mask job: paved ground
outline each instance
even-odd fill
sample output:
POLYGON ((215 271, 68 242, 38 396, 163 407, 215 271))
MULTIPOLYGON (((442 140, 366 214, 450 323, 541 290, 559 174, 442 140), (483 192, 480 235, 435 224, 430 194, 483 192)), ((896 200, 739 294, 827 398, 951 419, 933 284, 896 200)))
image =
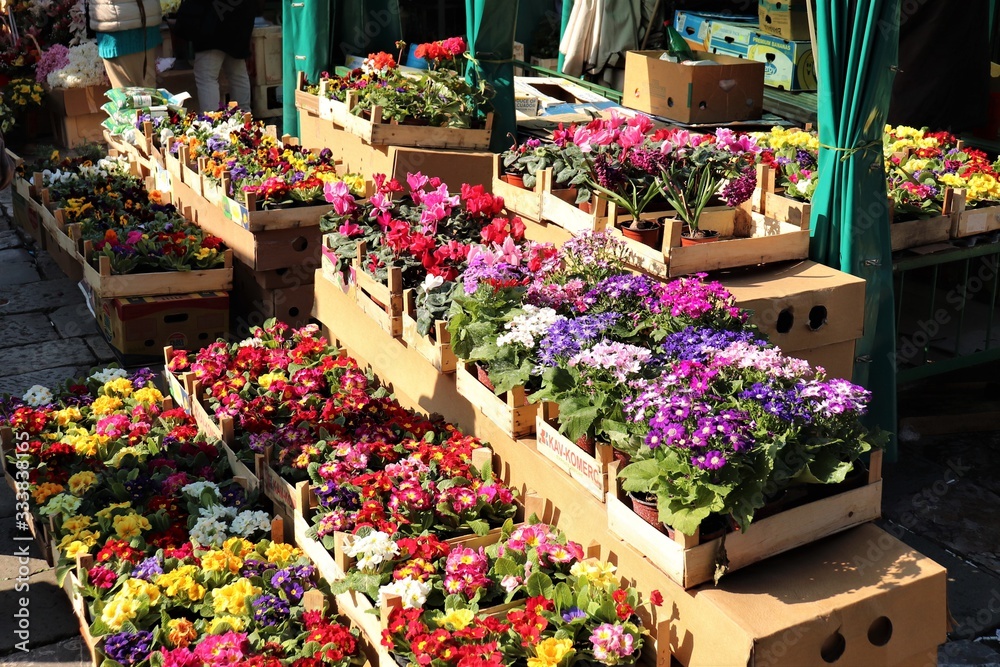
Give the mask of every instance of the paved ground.
MULTIPOLYGON (((940 651, 941 666, 1000 666, 1000 644, 996 640, 996 630, 1000 625, 1000 524, 994 518, 1000 505, 1000 432, 963 436, 913 437, 903 446, 900 464, 886 464, 882 526, 911 546, 941 563, 949 569, 949 608, 954 621, 952 640, 940 651)), ((0 193, 0 265, 0 392, 22 393, 33 384, 52 385, 114 358, 104 343, 76 285, 64 277, 44 251, 39 251, 11 227, 9 191, 0 193)), ((29 653, 19 651, 13 616, 24 593, 17 591, 20 562, 14 554, 21 532, 15 524, 12 493, 0 484, 0 643, 0 665, 75 667, 90 664, 86 649, 80 642, 75 621, 63 592, 56 586, 54 573, 34 550, 28 566, 30 628, 29 653)))

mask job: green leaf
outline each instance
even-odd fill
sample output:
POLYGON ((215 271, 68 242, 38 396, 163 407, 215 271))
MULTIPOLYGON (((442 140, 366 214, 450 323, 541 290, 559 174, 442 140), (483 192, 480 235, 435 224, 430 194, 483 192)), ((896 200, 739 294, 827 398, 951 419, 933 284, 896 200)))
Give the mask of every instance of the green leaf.
POLYGON ((477 536, 485 536, 490 530, 490 526, 488 522, 480 519, 467 521, 466 524, 477 536))
POLYGON ((529 596, 533 597, 542 596, 550 600, 554 592, 554 586, 551 578, 546 574, 542 572, 535 572, 525 581, 525 586, 529 596))

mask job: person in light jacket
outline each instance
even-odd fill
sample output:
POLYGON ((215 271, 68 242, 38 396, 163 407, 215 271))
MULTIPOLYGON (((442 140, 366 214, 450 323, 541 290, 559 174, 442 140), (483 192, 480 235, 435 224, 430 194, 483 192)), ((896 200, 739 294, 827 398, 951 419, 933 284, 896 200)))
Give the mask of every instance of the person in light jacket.
POLYGON ((112 87, 156 87, 156 48, 163 41, 160 34, 161 12, 159 0, 88 0, 88 15, 91 29, 96 33, 99 54, 102 58, 112 87))

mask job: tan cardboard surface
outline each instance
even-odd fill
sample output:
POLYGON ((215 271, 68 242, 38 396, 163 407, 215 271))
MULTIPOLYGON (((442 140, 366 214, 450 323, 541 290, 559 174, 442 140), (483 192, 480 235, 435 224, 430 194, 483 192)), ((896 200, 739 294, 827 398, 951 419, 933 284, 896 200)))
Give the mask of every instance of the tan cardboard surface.
POLYGON ((865 281, 861 279, 808 260, 747 271, 736 271, 723 274, 718 278, 734 295, 739 306, 754 311, 751 321, 777 345, 787 352, 817 348, 861 337, 863 333, 865 281))
POLYGON ((726 122, 760 118, 762 112, 764 71, 764 64, 716 54, 695 52, 696 59, 715 61, 717 65, 695 66, 658 60, 663 51, 631 51, 626 54, 626 69, 622 104, 627 107, 686 123, 726 122))
POLYGON ((806 360, 813 366, 819 366, 825 369, 828 377, 852 380, 854 367, 856 340, 849 340, 816 348, 804 350, 796 350, 790 353, 793 356, 806 360))

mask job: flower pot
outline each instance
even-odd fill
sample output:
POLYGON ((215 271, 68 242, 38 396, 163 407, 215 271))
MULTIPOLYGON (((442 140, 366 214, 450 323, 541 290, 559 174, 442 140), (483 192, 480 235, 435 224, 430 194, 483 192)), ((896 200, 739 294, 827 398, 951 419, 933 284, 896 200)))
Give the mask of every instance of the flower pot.
POLYGON ((589 455, 594 456, 596 452, 596 444, 594 439, 588 435, 584 435, 577 439, 574 444, 589 455))
POLYGON ((619 470, 623 469, 626 466, 631 462, 631 455, 628 453, 618 449, 614 447, 613 452, 614 459, 619 465, 619 470))
POLYGON ((495 391, 495 385, 490 381, 487 369, 478 363, 475 364, 477 375, 477 379, 491 391, 495 391))
POLYGON ((564 188, 562 189, 556 189, 552 190, 551 194, 561 200, 570 204, 574 203, 578 193, 577 188, 564 188))
POLYGON ((524 183, 523 179, 523 175, 511 174, 504 174, 502 179, 512 186, 524 189, 527 189, 524 183))
POLYGON ((681 236, 681 247, 689 247, 701 244, 719 241, 720 237, 718 232, 713 230, 699 230, 692 236, 690 231, 686 230, 681 236))
POLYGON ((578 204, 578 209, 587 214, 592 214, 592 201, 586 201, 578 204))
POLYGON ((654 496, 648 496, 644 498, 639 497, 629 492, 629 498, 631 501, 633 510, 638 516, 661 532, 665 532, 664 527, 659 518, 658 507, 654 496), (649 500, 650 497, 654 500, 649 500))
POLYGON ((648 246, 655 248, 659 247, 662 230, 662 226, 657 226, 647 229, 638 229, 630 225, 623 225, 621 228, 623 235, 627 238, 641 243, 648 246))

